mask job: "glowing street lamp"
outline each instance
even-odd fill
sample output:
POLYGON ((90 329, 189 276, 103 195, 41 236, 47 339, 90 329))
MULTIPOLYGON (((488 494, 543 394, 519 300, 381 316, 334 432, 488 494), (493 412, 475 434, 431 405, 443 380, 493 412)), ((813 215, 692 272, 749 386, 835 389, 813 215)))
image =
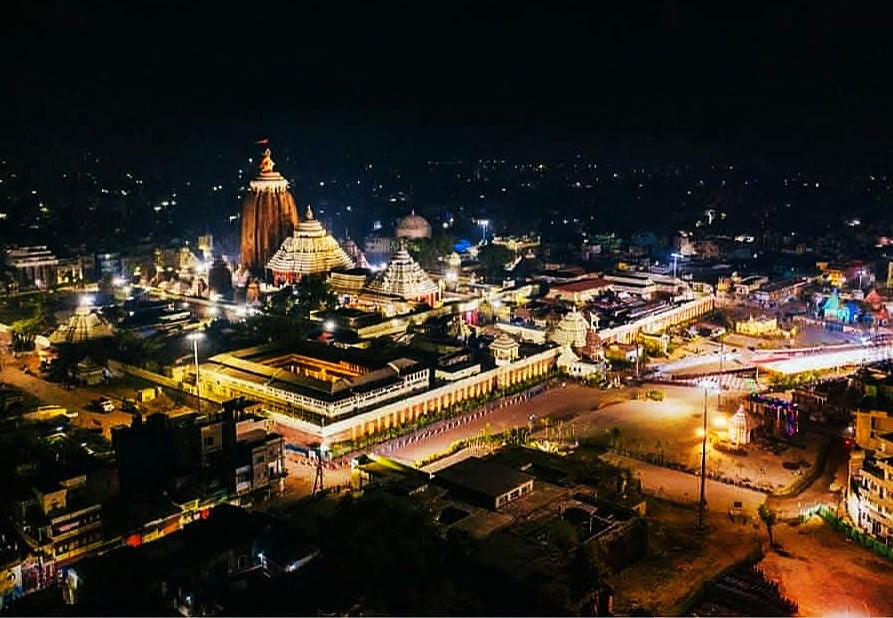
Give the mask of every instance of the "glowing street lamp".
POLYGON ((482 243, 486 243, 486 238, 487 228, 490 223, 488 219, 479 219, 478 222, 482 229, 482 243))
POLYGON ((706 469, 707 422, 707 408, 708 396, 711 391, 717 390, 717 386, 713 381, 707 380, 701 380, 698 385, 704 392, 703 415, 703 425, 701 433, 701 438, 702 442, 701 449, 701 468, 700 489, 698 511, 698 529, 703 531, 705 527, 704 522, 705 493, 706 469))
POLYGON ((673 275, 674 281, 677 277, 677 260, 684 257, 685 256, 679 253, 672 253, 671 256, 673 259, 673 275))
POLYGON ((193 344, 194 357, 196 381, 197 411, 200 415, 201 411, 200 375, 199 370, 199 360, 197 348, 198 341, 204 338, 204 334, 200 332, 194 332, 186 336, 193 344))

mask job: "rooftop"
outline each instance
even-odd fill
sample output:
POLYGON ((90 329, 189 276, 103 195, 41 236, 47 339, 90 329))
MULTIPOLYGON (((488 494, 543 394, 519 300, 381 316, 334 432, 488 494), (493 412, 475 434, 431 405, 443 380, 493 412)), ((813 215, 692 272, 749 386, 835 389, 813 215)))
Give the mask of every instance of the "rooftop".
POLYGON ((534 478, 529 475, 494 461, 473 457, 436 472, 435 479, 494 498, 509 492, 534 478))

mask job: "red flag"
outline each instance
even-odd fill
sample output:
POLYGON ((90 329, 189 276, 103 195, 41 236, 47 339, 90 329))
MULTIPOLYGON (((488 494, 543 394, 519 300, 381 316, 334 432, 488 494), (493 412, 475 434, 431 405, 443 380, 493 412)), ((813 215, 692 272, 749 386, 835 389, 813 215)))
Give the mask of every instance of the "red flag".
POLYGON ((256 142, 256 145, 268 145, 269 143, 269 138, 265 138, 256 142))

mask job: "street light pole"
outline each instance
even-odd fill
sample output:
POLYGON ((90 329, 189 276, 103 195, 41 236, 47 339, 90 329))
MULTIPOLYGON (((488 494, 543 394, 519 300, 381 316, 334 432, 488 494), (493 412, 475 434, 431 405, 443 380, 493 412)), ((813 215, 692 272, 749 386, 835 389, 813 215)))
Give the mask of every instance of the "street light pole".
POLYGON ((705 487, 706 463, 707 424, 707 406, 708 390, 705 385, 704 390, 703 419, 703 428, 701 462, 700 492, 698 516, 698 526, 699 530, 704 530, 704 524, 705 487))
POLYGON ((192 341, 193 346, 196 382, 195 380, 196 388, 197 408, 197 412, 201 414, 200 370, 197 346, 198 340, 203 337, 202 333, 193 333, 187 336, 192 341))

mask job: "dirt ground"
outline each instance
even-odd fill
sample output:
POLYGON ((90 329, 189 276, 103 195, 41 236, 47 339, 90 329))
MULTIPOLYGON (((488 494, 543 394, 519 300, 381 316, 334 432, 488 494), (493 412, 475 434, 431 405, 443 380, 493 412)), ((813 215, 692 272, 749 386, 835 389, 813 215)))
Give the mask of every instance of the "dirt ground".
POLYGON ((775 541, 781 545, 781 552, 769 552, 760 564, 766 576, 779 582, 783 594, 798 603, 800 616, 840 615, 855 616, 893 616, 893 563, 881 557, 834 530, 816 516, 809 521, 795 527, 782 522, 774 528, 775 541))
POLYGON ((682 506, 666 501, 649 498, 647 503, 649 526, 649 557, 608 578, 609 583, 615 588, 615 614, 627 614, 636 608, 642 608, 658 616, 674 615, 681 611, 682 602, 697 592, 703 582, 716 575, 719 571, 744 559, 758 548, 761 540, 765 538, 765 531, 750 524, 731 523, 726 516, 707 512, 708 531, 702 534, 696 530, 696 510, 692 507, 682 506))

